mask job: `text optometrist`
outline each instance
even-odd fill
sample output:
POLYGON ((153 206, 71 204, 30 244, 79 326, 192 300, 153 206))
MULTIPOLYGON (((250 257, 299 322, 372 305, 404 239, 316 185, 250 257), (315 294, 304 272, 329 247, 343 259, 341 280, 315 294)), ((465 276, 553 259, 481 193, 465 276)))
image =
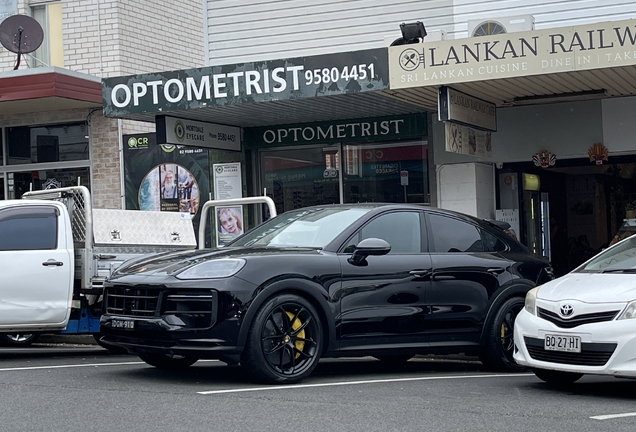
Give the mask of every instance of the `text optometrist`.
POLYGON ((136 106, 140 105, 140 100, 150 94, 153 106, 159 104, 161 95, 168 103, 177 103, 185 98, 189 101, 228 97, 228 93, 231 89, 232 96, 259 94, 274 92, 279 93, 285 91, 290 84, 293 90, 299 90, 301 81, 300 72, 305 69, 303 65, 297 66, 279 67, 272 70, 264 69, 260 71, 255 70, 205 75, 198 78, 192 77, 186 77, 185 82, 177 78, 134 83, 130 86, 126 84, 116 84, 111 91, 111 101, 118 109, 131 105, 136 106))

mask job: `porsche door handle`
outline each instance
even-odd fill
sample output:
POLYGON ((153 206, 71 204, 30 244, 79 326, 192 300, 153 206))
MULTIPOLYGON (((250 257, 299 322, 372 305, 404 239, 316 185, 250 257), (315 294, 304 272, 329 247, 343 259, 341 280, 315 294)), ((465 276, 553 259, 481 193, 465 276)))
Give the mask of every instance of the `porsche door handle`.
POLYGON ((503 268, 491 268, 486 271, 492 274, 501 274, 505 272, 505 269, 503 268))
POLYGON ((424 278, 429 276, 432 274, 431 270, 413 270, 409 272, 409 274, 416 278, 424 278))
POLYGON ((49 260, 42 263, 43 266, 63 266, 63 262, 53 260, 49 260))

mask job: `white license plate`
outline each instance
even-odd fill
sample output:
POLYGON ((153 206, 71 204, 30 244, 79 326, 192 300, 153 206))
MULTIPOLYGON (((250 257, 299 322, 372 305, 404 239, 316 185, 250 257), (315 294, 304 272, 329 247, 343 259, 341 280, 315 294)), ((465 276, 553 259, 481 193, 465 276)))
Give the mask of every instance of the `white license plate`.
POLYGON ((565 335, 547 334, 545 335, 544 348, 545 350, 581 353, 581 337, 579 336, 565 335))
POLYGON ((131 320, 112 319, 111 322, 111 327, 114 329, 118 329, 133 330, 135 322, 131 320))

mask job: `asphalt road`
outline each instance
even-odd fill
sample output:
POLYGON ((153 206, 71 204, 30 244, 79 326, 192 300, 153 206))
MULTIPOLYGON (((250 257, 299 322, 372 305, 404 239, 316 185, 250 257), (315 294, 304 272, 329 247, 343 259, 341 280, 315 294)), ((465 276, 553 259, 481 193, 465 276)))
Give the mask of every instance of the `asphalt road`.
POLYGON ((36 345, 33 351, 0 348, 0 431, 242 431, 480 431, 633 431, 636 427, 636 382, 596 377, 585 377, 578 383, 567 388, 552 388, 529 373, 511 374, 494 374, 483 371, 480 363, 471 358, 453 357, 418 357, 399 367, 388 366, 372 358, 323 360, 311 377, 297 386, 262 386, 249 382, 238 367, 229 367, 218 361, 200 361, 187 370, 169 373, 148 366, 136 357, 113 355, 92 343, 36 345), (623 415, 603 419, 603 415, 623 415))

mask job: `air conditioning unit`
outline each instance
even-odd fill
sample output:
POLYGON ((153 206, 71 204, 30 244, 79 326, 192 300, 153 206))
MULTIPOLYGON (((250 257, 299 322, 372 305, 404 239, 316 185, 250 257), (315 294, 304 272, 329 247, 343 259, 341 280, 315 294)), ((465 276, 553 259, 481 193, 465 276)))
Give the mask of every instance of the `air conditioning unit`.
POLYGON ((514 32, 534 30, 534 17, 531 15, 522 15, 520 16, 515 16, 492 19, 478 19, 468 20, 468 37, 491 35, 514 32))

